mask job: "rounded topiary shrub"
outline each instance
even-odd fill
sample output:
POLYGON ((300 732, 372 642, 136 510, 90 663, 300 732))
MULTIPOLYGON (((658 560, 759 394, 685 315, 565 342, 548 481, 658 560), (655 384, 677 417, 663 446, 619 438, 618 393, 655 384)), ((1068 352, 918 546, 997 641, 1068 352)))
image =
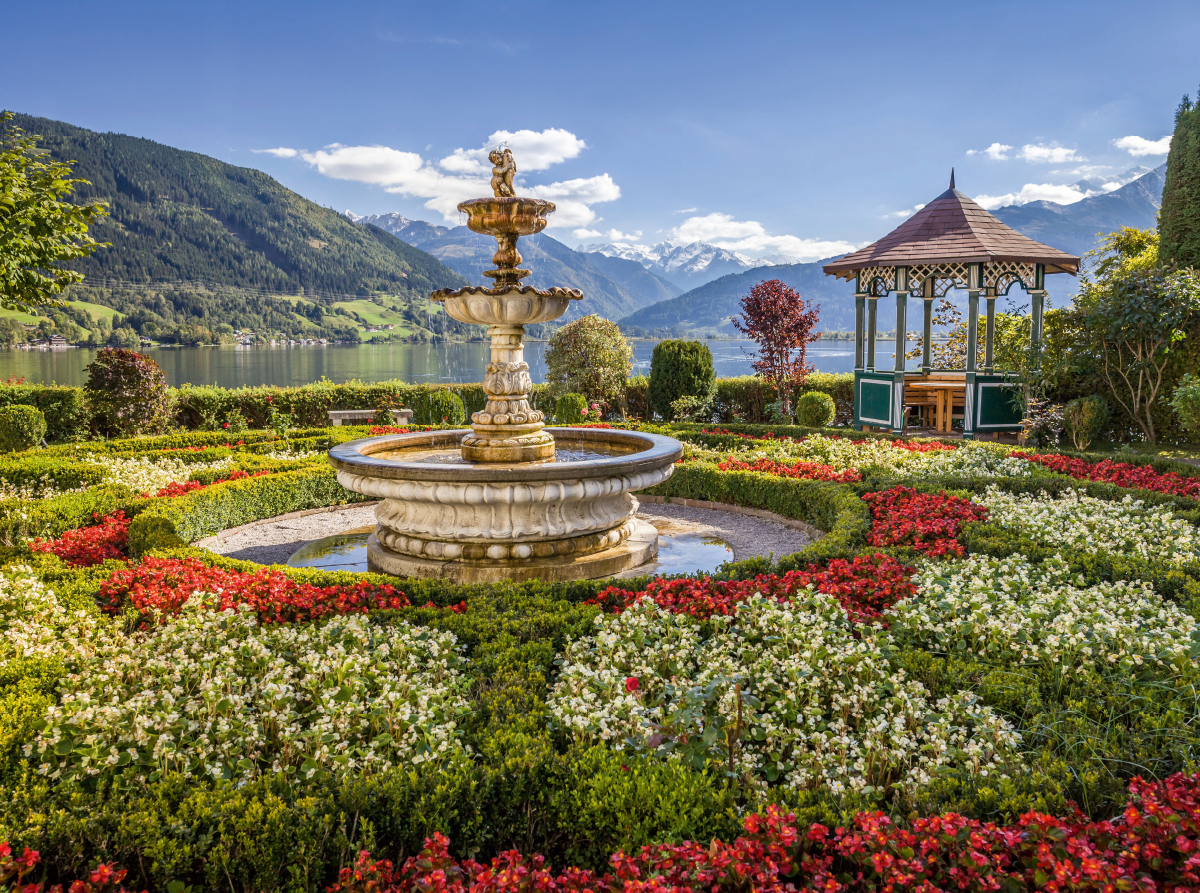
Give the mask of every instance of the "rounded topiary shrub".
POLYGON ((696 397, 705 402, 711 399, 716 385, 712 354, 707 345, 700 341, 668 340, 657 343, 653 352, 647 394, 648 401, 653 411, 666 420, 672 419, 672 403, 684 397, 696 397))
POLYGON ((86 370, 88 377, 85 390, 94 426, 106 436, 129 436, 163 430, 172 418, 170 398, 164 373, 152 359, 135 351, 121 348, 103 348, 86 370))
POLYGON ((810 391, 801 395, 795 402, 795 408, 798 424, 804 427, 819 428, 828 426, 833 420, 836 414, 836 405, 832 397, 825 393, 817 391, 810 391))
POLYGON ((545 360, 547 367, 547 381, 555 394, 581 393, 590 401, 615 404, 623 397, 625 384, 632 365, 632 349, 620 331, 616 323, 593 314, 581 318, 563 326, 553 333, 547 345, 545 360))
POLYGON ((424 425, 463 425, 466 420, 465 406, 460 397, 451 391, 442 389, 421 392, 413 402, 413 423, 424 425))
POLYGON ((587 418, 588 402, 583 395, 575 393, 562 394, 556 401, 554 414, 556 425, 577 425, 587 418))
POLYGON ((1085 450, 1092 441, 1098 436, 1110 419, 1109 407, 1102 397, 1095 394, 1070 400, 1066 405, 1063 414, 1064 432, 1077 450, 1085 450))
POLYGON ((26 450, 41 442, 47 431, 47 425, 43 413, 33 406, 16 404, 0 409, 0 451, 6 452, 26 450))

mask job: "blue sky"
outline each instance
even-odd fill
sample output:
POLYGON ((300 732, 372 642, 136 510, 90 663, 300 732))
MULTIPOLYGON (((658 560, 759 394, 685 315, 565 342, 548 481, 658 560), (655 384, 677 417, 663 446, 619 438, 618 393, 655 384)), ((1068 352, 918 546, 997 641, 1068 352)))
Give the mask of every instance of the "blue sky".
POLYGON ((1135 166, 1162 164, 1176 104, 1200 82, 1200 3, 1192 2, 786 3, 437 3, 20 3, 3 0, 4 51, 0 59, 0 107, 144 137, 266 171, 311 200, 362 214, 390 211, 445 224, 459 220, 453 205, 486 182, 481 149, 506 138, 515 151, 523 192, 554 198, 561 208, 550 233, 568 243, 698 238, 758 255, 777 253, 813 260, 880 237, 915 207, 944 190, 953 165, 959 189, 992 205, 1038 198, 1068 201, 1119 182, 1116 176, 1135 166))

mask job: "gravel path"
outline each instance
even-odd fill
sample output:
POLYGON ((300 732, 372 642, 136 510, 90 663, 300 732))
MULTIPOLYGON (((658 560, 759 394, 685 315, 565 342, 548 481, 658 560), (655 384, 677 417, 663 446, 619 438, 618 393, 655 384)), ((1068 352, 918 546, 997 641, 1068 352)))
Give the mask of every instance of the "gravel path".
MULTIPOLYGON (((638 517, 653 524, 664 534, 685 533, 723 540, 732 548, 734 560, 739 560, 772 553, 777 557, 793 553, 812 541, 807 534, 772 520, 730 512, 670 504, 643 504, 638 517)), ((295 552, 311 541, 375 524, 374 506, 348 506, 344 509, 279 521, 266 521, 221 539, 211 538, 196 543, 218 554, 262 564, 283 564, 295 552)))
POLYGON ((796 552, 813 540, 803 532, 768 519, 724 511, 670 504, 642 504, 638 517, 652 523, 662 533, 685 532, 722 539, 732 547, 734 561, 772 554, 777 558, 796 552))

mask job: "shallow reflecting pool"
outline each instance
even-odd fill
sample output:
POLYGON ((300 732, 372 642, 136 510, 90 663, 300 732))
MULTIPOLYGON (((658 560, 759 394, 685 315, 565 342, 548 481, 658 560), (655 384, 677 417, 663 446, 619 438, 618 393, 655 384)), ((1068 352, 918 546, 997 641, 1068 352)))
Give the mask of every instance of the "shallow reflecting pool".
MULTIPOLYGON (((624 573, 619 576, 639 576, 643 574, 686 574, 714 572, 720 564, 733 558, 732 548, 725 542, 711 536, 671 529, 665 524, 660 530, 658 561, 653 564, 624 573)), ((363 572, 368 571, 366 542, 374 527, 367 526, 311 542, 292 555, 287 562, 288 566, 363 572)))

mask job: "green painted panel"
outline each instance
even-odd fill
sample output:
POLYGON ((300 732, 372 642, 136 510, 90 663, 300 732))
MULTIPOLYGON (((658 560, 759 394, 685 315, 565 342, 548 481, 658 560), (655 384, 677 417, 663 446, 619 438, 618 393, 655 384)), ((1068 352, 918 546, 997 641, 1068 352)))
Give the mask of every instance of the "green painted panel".
POLYGON ((891 410, 892 382, 861 380, 860 385, 858 415, 862 421, 873 424, 891 424, 891 410))
POLYGON ((1002 426, 1020 425, 1022 415, 1018 403, 1014 398, 1017 392, 1013 386, 985 384, 979 387, 979 427, 1002 426))

